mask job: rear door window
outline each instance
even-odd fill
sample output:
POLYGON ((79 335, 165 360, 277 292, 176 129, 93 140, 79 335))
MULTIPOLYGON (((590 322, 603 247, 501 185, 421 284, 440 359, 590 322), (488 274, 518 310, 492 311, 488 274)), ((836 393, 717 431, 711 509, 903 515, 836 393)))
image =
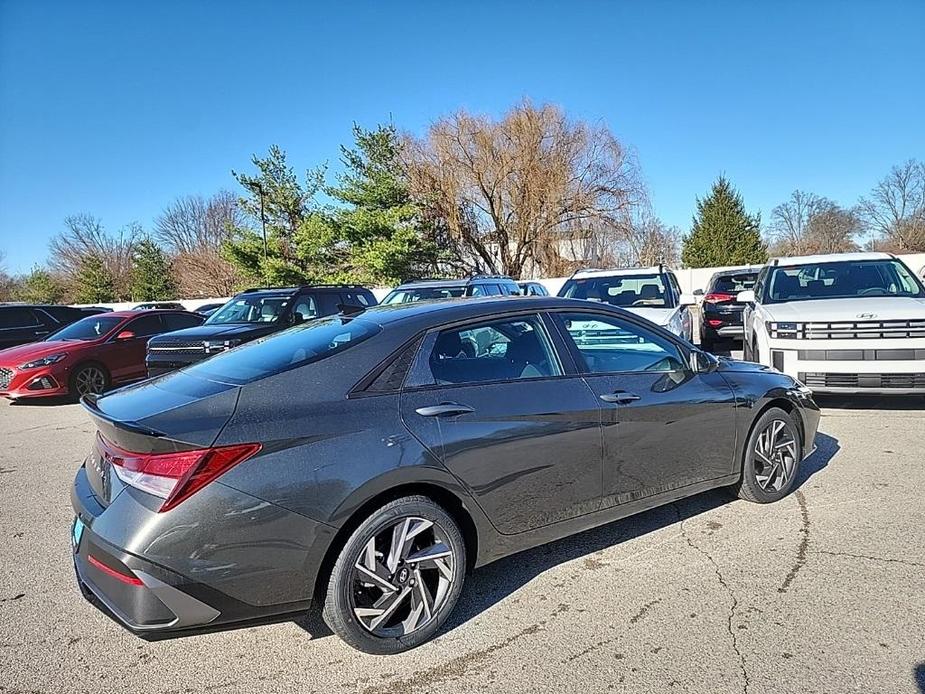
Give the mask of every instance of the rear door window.
POLYGON ((164 321, 166 331, 172 331, 179 330, 200 325, 203 321, 204 317, 184 314, 167 314, 162 317, 164 321))
POLYGON ((8 307, 0 310, 0 328, 5 329, 27 328, 39 326, 40 322, 31 309, 16 307, 8 307))
POLYGON ((124 328, 124 330, 132 331, 136 337, 144 337, 153 335, 164 331, 164 327, 160 315, 154 314, 142 316, 131 321, 124 328))
POLYGON ((429 354, 428 361, 433 384, 464 384, 546 377, 560 375, 561 371, 550 342, 538 317, 531 316, 492 321, 442 331, 437 335, 429 354))

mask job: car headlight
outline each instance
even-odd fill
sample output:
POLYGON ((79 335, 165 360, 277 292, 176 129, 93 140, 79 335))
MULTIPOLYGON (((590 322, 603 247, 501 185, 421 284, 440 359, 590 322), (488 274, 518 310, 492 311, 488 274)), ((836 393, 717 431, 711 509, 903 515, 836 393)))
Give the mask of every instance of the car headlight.
POLYGON ((771 338, 792 339, 798 339, 800 327, 798 323, 792 322, 766 322, 766 327, 768 334, 771 338))
POLYGON ((23 364, 18 367, 19 369, 23 370, 39 368, 41 367, 50 365, 61 361, 66 358, 67 354, 63 353, 59 353, 57 354, 49 355, 23 364))
POLYGON ((230 339, 226 340, 205 340, 203 343, 204 349, 207 354, 213 354, 225 351, 240 344, 241 340, 239 339, 230 339))

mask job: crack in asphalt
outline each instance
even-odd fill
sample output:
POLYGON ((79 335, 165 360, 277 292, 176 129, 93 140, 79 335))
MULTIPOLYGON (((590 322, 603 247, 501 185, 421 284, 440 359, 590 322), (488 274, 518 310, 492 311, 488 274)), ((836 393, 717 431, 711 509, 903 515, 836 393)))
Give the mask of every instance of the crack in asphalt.
POLYGON ((393 679, 382 685, 371 686, 364 689, 362 694, 412 694, 444 682, 480 672, 488 667, 490 656, 523 638, 539 632, 551 621, 570 609, 569 604, 561 603, 548 617, 502 640, 483 649, 476 650, 427 669, 416 671, 410 677, 393 679))
POLYGON ((681 533, 689 546, 704 556, 712 566, 719 582, 727 593, 731 601, 731 606, 728 612, 726 625, 727 631, 731 638, 732 647, 738 658, 740 670, 743 682, 743 694, 748 694, 750 684, 750 678, 747 670, 745 657, 739 646, 738 639, 733 624, 738 606, 737 596, 725 579, 718 564, 709 552, 695 543, 688 534, 685 527, 685 522, 681 517, 680 510, 675 506, 680 524, 681 533))
POLYGON ((810 536, 810 519, 806 499, 801 490, 797 490, 795 494, 801 513, 801 527, 799 531, 802 535, 797 553, 797 558, 784 580, 782 584, 778 589, 778 593, 786 593, 792 583, 800 571, 806 563, 810 536))
POLYGON ((845 552, 826 550, 813 550, 813 554, 821 554, 833 556, 839 556, 858 559, 868 560, 876 562, 901 564, 913 567, 925 567, 925 563, 910 560, 884 557, 880 557, 872 555, 858 554, 845 552))

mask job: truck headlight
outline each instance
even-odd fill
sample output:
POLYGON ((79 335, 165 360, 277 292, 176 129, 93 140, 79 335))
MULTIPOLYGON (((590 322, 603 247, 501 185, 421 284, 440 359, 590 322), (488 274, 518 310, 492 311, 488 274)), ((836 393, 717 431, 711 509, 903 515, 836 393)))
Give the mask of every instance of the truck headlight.
POLYGON ((205 340, 203 343, 204 351, 208 354, 212 354, 219 353, 236 346, 242 341, 238 339, 229 339, 227 340, 205 340))
POLYGON ((799 336, 799 324, 792 322, 766 322, 766 328, 770 338, 795 339, 799 336))

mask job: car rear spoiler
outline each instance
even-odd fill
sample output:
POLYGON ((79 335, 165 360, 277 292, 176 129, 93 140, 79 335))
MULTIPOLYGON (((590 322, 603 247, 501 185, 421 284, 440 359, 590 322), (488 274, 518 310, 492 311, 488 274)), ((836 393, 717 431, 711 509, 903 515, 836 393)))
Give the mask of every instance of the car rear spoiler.
POLYGON ((163 438, 167 434, 131 421, 119 420, 107 414, 100 409, 97 403, 100 396, 96 394, 87 394, 80 399, 80 403, 90 414, 95 419, 101 420, 114 427, 134 434, 138 434, 155 438, 163 438))

